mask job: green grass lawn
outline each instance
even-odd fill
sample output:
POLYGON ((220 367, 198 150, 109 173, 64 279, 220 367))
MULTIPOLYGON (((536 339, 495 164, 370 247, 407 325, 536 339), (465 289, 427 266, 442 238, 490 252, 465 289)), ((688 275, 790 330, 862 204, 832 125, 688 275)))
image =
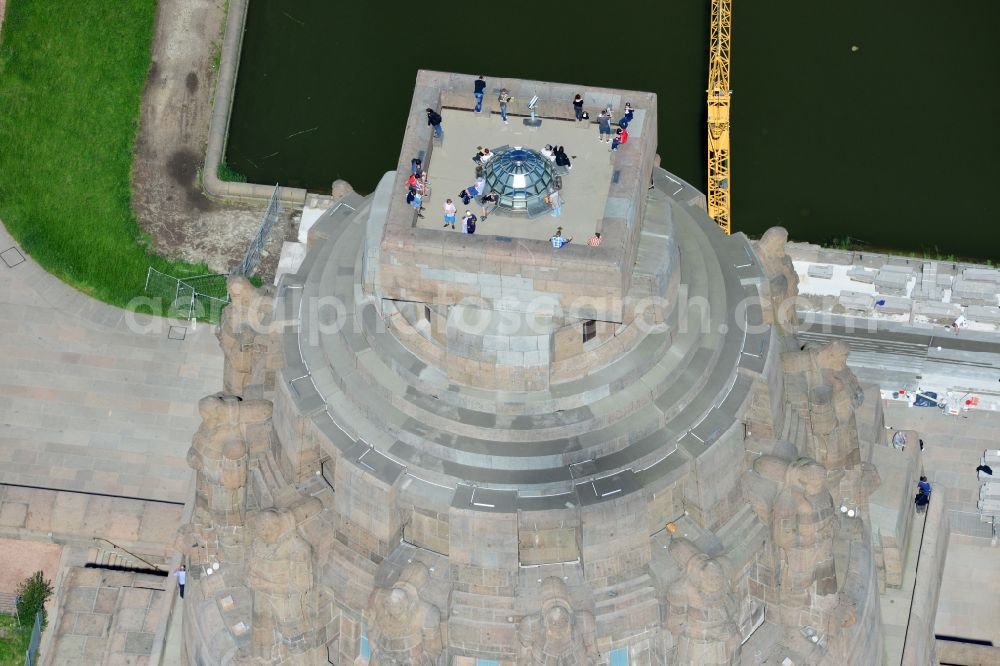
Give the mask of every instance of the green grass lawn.
POLYGON ((31 637, 32 627, 26 629, 19 627, 15 617, 10 615, 0 614, 0 666, 23 666, 26 652, 31 637))
POLYGON ((148 266, 176 276, 208 273, 205 267, 172 262, 147 253, 131 208, 130 174, 143 90, 149 64, 156 3, 150 0, 74 0, 60 3, 49 0, 9 0, 0 49, 0 218, 25 251, 51 273, 100 300, 126 308, 131 298, 142 295, 148 266))

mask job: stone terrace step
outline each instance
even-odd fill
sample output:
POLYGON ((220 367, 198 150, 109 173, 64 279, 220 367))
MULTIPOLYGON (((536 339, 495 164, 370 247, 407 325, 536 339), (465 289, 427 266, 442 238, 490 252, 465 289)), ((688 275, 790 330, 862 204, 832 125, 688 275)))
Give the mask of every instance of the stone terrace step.
MULTIPOLYGON (((345 304, 342 311, 323 311, 319 321, 301 320, 297 350, 286 342, 285 351, 292 373, 299 364, 309 376, 295 386, 313 384, 316 396, 308 410, 326 410, 349 438, 338 444, 345 451, 361 439, 430 482, 453 485, 456 478, 489 485, 572 489, 575 485, 628 468, 642 469, 641 483, 670 472, 713 442, 716 435, 733 423, 730 394, 746 397, 746 381, 733 391, 737 365, 754 366, 745 349, 762 351, 766 341, 745 336, 730 311, 753 287, 743 287, 730 269, 728 280, 720 280, 720 261, 729 262, 751 277, 753 260, 736 239, 715 238, 684 211, 674 212, 676 218, 688 217, 676 233, 682 258, 682 282, 690 286, 690 297, 703 296, 711 305, 710 331, 682 330, 675 311, 668 332, 647 335, 622 359, 583 378, 551 386, 550 390, 520 393, 482 390, 451 384, 387 332, 378 332, 379 317, 372 302, 359 302, 360 256, 366 217, 363 204, 357 216, 330 215, 317 222, 316 235, 329 239, 309 254, 310 265, 299 272, 302 307, 309 307, 309 298, 335 296, 345 304), (339 318, 341 329, 320 334, 319 325, 332 325, 339 318), (670 456, 680 445, 684 453, 670 456)), ((286 299, 286 316, 295 305, 286 299)))

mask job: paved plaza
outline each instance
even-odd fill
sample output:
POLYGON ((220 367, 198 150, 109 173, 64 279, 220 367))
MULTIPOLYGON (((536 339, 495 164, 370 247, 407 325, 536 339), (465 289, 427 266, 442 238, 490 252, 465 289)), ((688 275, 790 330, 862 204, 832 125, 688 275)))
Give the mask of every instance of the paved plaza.
POLYGON ((200 421, 196 411, 198 398, 221 389, 222 356, 210 325, 201 325, 196 330, 186 321, 171 329, 168 320, 138 317, 91 299, 43 271, 0 226, 0 275, 0 466, 0 483, 178 502, 184 502, 191 474, 184 457, 200 421))
MULTIPOLYGON (((1000 614, 1000 551, 984 536, 968 536, 969 531, 989 535, 989 526, 978 521, 976 504, 980 485, 975 470, 984 449, 999 447, 1000 413, 973 410, 960 416, 949 416, 933 408, 912 408, 889 402, 886 406, 886 423, 897 428, 917 430, 924 441, 923 464, 925 473, 935 487, 935 500, 945 499, 951 512, 951 531, 935 626, 935 634, 990 641, 1000 646, 1000 625, 995 621, 1000 614)), ((896 605, 906 603, 912 584, 912 570, 915 566, 916 549, 915 542, 919 541, 922 520, 916 520, 914 526, 903 591, 889 593, 898 597, 896 605)), ((894 636, 891 625, 894 614, 890 611, 886 618, 887 643, 902 636, 894 636)))

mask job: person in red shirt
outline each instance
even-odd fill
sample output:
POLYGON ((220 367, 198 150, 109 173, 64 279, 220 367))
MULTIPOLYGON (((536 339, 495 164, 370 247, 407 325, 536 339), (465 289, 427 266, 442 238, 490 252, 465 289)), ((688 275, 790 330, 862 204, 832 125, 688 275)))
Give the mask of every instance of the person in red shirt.
POLYGON ((628 130, 620 128, 616 130, 616 137, 613 139, 612 144, 611 151, 616 151, 620 145, 626 144, 628 139, 628 130))

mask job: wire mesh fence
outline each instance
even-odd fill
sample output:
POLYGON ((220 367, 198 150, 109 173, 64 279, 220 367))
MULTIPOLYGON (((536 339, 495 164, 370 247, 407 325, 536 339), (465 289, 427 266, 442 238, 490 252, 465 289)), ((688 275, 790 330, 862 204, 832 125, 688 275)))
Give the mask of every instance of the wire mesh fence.
POLYGON ((150 267, 147 273, 145 292, 149 297, 157 299, 162 303, 166 316, 181 319, 194 319, 211 322, 218 322, 223 308, 230 302, 227 290, 227 274, 211 274, 180 278, 169 275, 150 267))
POLYGON ((34 666, 36 663, 41 634, 42 616, 42 611, 36 612, 33 629, 26 653, 25 658, 25 666, 34 666))
POLYGON ((262 217, 261 223, 255 236, 249 246, 240 265, 233 271, 233 275, 242 275, 248 278, 256 274, 259 268, 261 257, 273 227, 279 216, 280 210, 278 197, 280 188, 277 183, 262 217))
POLYGON ((950 532, 976 538, 992 539, 996 537, 997 524, 996 517, 970 512, 950 510, 950 532))

